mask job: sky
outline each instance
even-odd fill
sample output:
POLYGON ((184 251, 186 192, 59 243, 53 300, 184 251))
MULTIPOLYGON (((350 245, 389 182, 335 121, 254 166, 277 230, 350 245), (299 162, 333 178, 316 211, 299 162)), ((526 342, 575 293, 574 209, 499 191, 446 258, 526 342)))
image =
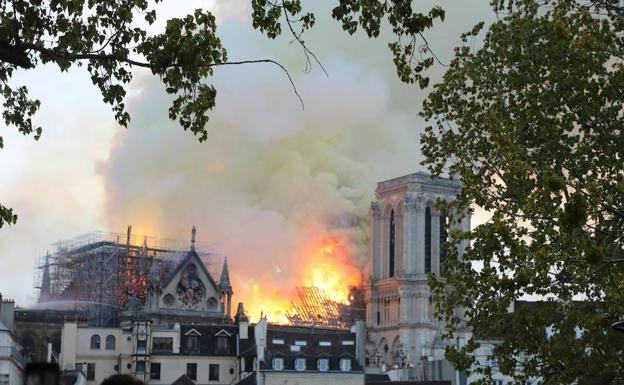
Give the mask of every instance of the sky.
MULTIPOLYGON (((418 138, 425 124, 418 116, 426 90, 399 82, 386 43, 393 37, 387 33, 374 41, 361 34, 349 37, 330 16, 332 1, 303 1, 317 16, 317 26, 304 37, 328 72, 327 77, 316 64, 307 74, 302 50, 286 36, 270 41, 251 28, 249 0, 188 0, 181 2, 166 0, 159 7, 159 21, 150 29, 157 33, 168 17, 183 16, 198 7, 215 12, 220 36, 231 60, 273 58, 287 67, 305 104, 303 109, 284 74, 275 66, 264 64, 218 68, 210 80, 218 90, 217 105, 210 115, 208 140, 202 143, 168 119, 167 111, 170 101, 159 80, 139 70, 129 88, 127 105, 133 119, 127 129, 119 127, 83 68, 63 73, 50 66, 19 72, 13 82, 27 85, 32 95, 43 102, 35 121, 45 129, 39 141, 20 135, 13 127, 0 127, 6 146, 0 153, 0 200, 19 214, 18 224, 0 229, 0 293, 25 307, 34 301, 33 279, 36 262, 56 242, 96 230, 122 232, 131 224, 135 233, 164 238, 189 240, 191 226, 197 226, 199 240, 216 255, 213 268, 218 271, 223 256, 227 256, 236 297, 254 304, 266 295, 282 295, 273 291, 276 287, 289 289, 306 280, 304 261, 298 257, 320 242, 337 236, 345 246, 347 258, 336 263, 358 267, 365 265, 366 236, 365 217, 378 181, 422 170, 418 138)), ((448 63, 461 34, 480 21, 490 21, 494 18, 487 1, 417 1, 424 11, 438 4, 446 10, 446 19, 425 34, 441 61, 448 63)), ((433 83, 440 80, 445 67, 438 65, 430 72, 433 83)))

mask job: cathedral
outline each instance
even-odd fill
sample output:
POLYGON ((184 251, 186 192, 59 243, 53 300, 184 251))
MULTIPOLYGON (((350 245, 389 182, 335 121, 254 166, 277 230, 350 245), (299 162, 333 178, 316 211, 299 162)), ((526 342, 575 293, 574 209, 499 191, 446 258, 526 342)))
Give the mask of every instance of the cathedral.
MULTIPOLYGON (((45 256, 40 287, 40 303, 29 309, 10 309, 15 317, 15 334, 24 351, 32 360, 54 360, 65 370, 83 374, 87 385, 95 385, 114 373, 128 373, 152 385, 217 383, 222 384, 280 384, 290 380, 305 384, 343 383, 358 384, 406 380, 413 381, 437 381, 441 384, 465 385, 471 380, 454 370, 444 358, 445 346, 467 339, 469 331, 456 334, 457 341, 443 340, 444 327, 434 316, 435 301, 428 284, 428 274, 441 275, 446 257, 444 245, 449 239, 448 228, 470 230, 470 216, 449 226, 447 217, 437 209, 436 201, 452 201, 461 190, 461 183, 419 172, 378 183, 369 211, 368 280, 364 285, 366 313, 343 326, 331 328, 324 324, 302 325, 272 325, 264 317, 254 324, 247 318, 241 303, 233 316, 232 301, 233 292, 226 258, 219 275, 210 273, 195 246, 195 228, 186 249, 152 240, 133 238, 130 226, 123 242, 124 234, 93 234, 60 245, 56 254, 45 256)), ((468 244, 460 243, 460 255, 468 244)))
MULTIPOLYGON (((371 203, 369 214, 369 240, 368 255, 370 282, 366 289, 366 324, 368 332, 367 355, 371 363, 391 367, 412 367, 422 361, 440 361, 444 359, 444 344, 439 337, 442 333, 442 326, 434 317, 434 302, 427 281, 427 273, 440 274, 445 256, 442 246, 448 239, 445 215, 436 209, 436 200, 448 201, 454 199, 461 189, 461 182, 440 178, 432 179, 430 175, 420 172, 377 183, 376 200, 371 203)), ((467 215, 460 224, 461 230, 470 230, 470 219, 467 215)))

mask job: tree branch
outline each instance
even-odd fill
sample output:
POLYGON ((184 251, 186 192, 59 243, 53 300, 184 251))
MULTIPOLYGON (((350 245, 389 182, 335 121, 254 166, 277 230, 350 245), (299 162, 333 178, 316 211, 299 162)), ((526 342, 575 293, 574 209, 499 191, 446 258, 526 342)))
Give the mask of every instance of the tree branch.
POLYGON ((292 86, 295 94, 298 98, 304 110, 305 106, 303 100, 299 93, 289 72, 283 65, 276 61, 271 59, 257 59, 255 60, 232 61, 220 63, 216 63, 210 66, 238 65, 244 64, 265 63, 270 63, 275 65, 282 69, 292 86))
POLYGON ((0 41, 0 61, 15 65, 15 66, 27 69, 33 68, 34 66, 32 63, 25 50, 19 48, 2 41, 0 41))

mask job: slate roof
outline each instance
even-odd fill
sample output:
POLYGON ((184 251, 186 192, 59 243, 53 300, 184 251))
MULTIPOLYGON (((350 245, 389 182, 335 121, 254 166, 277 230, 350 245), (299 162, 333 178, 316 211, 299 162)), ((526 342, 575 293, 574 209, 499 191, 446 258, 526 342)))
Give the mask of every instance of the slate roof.
POLYGON ((248 339, 241 339, 237 338, 239 331, 239 325, 233 325, 223 324, 221 325, 216 324, 207 326, 193 325, 181 325, 181 338, 180 355, 187 355, 210 356, 230 356, 234 357, 238 355, 245 357, 255 357, 256 353, 253 327, 248 327, 248 339), (199 352, 189 351, 188 338, 195 334, 199 340, 199 352), (220 335, 228 338, 228 342, 227 349, 223 350, 218 350, 218 339, 220 335), (231 335, 228 337, 224 333, 220 333, 222 330, 231 335))
POLYGON ((257 385, 256 376, 256 372, 252 372, 251 374, 240 381, 235 385, 257 385))
POLYGON ((172 383, 171 385, 195 385, 195 382, 189 378, 186 374, 184 374, 181 376, 172 383))
POLYGON ((322 358, 329 358, 329 371, 340 371, 340 358, 351 358, 352 371, 362 371, 356 360, 355 334, 347 330, 321 329, 285 326, 269 325, 267 331, 267 347, 265 353, 265 359, 260 366, 260 370, 272 370, 272 357, 284 357, 284 371, 295 370, 295 358, 305 358, 307 370, 317 371, 317 359, 322 358), (330 346, 320 346, 319 341, 329 342, 330 346), (305 341, 305 346, 298 346, 296 341, 305 341), (354 345, 343 345, 343 341, 352 341, 354 345), (283 340, 284 344, 276 344, 274 340, 283 340))
POLYGON ((218 286, 214 280, 211 274, 207 270, 205 265, 195 250, 190 250, 185 257, 181 260, 173 271, 172 271, 165 277, 161 286, 163 288, 167 287, 182 268, 187 265, 187 262, 191 259, 195 259, 197 264, 199 265, 201 269, 207 277, 212 286, 217 290, 218 286))

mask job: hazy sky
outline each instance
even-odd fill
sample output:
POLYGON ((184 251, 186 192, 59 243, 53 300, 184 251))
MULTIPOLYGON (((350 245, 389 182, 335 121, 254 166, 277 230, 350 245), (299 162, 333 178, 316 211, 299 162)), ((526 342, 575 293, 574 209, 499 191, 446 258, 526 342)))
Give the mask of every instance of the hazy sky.
MULTIPOLYGON (((218 18, 219 32, 232 60, 263 58, 276 58, 289 69, 306 105, 303 111, 283 73, 269 64, 218 68, 212 81, 218 88, 217 108, 211 113, 208 142, 201 144, 166 117, 169 100, 159 82, 148 74, 137 71, 127 103, 133 119, 128 129, 117 127, 111 112, 83 69, 63 74, 51 66, 17 74, 14 82, 29 86, 31 94, 43 102, 36 120, 45 129, 39 141, 19 135, 14 128, 1 127, 6 147, 0 151, 0 201, 18 211, 18 224, 0 229, 0 293, 25 305, 32 301, 34 260, 48 249, 52 242, 96 230, 123 232, 129 223, 138 233, 167 238, 188 239, 192 225, 198 225, 198 237, 220 255, 227 255, 239 294, 247 295, 253 283, 296 284, 297 259, 291 253, 311 238, 329 231, 343 233, 360 264, 363 258, 362 228, 351 228, 365 214, 377 181, 420 170, 418 138, 424 123, 417 117, 425 92, 398 82, 387 46, 389 34, 373 42, 362 35, 350 37, 330 17, 332 1, 305 1, 317 14, 317 27, 305 37, 308 45, 316 53, 330 75, 326 77, 316 65, 310 73, 304 73, 304 57, 299 47, 286 36, 271 42, 250 28, 248 0, 180 1, 166 0, 161 8, 160 21, 185 14, 199 7, 213 9, 218 18)), ((441 60, 448 62, 461 33, 471 28, 477 21, 493 19, 487 0, 473 1, 416 1, 425 10, 438 3, 446 10, 446 21, 425 34, 441 60)), ((431 73, 438 80, 444 68, 438 65, 431 73)))

